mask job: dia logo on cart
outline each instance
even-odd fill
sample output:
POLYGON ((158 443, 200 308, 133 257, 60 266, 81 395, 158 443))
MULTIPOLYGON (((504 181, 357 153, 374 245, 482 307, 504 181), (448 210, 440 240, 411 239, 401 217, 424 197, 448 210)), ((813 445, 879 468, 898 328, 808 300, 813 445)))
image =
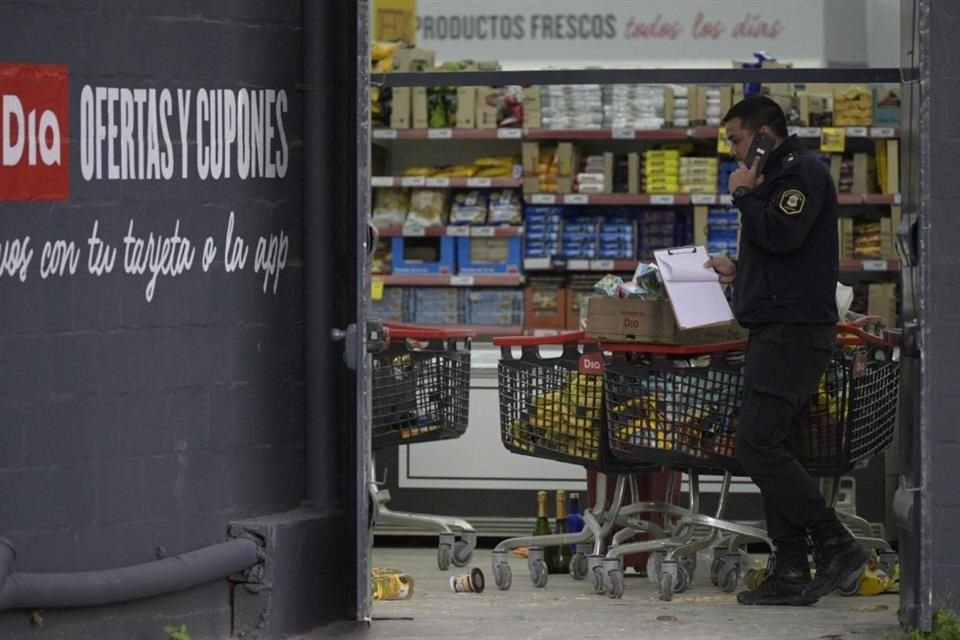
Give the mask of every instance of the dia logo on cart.
POLYGON ((593 353, 587 353, 580 356, 578 369, 580 374, 595 375, 603 375, 605 368, 605 362, 602 353, 597 352, 593 353))

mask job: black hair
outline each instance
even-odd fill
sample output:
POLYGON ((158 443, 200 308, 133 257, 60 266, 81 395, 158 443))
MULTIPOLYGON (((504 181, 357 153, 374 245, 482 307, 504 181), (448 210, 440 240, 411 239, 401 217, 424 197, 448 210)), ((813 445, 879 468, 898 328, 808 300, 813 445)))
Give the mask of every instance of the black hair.
POLYGON ((788 133, 785 114, 779 104, 767 97, 758 95, 745 98, 733 106, 726 114, 722 120, 723 124, 735 118, 739 118, 743 127, 751 132, 757 132, 762 126, 767 125, 779 138, 786 138, 788 133))

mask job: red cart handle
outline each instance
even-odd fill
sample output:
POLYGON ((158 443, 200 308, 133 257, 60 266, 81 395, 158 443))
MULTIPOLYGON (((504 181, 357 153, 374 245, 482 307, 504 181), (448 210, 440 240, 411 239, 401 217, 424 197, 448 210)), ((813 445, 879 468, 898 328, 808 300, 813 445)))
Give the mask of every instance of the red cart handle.
POLYGON ((471 329, 450 329, 439 326, 408 324, 410 323, 383 322, 383 325, 390 338, 426 340, 437 339, 470 338, 476 337, 478 331, 471 329))
POLYGON ((510 336, 494 337, 492 341, 495 346, 530 346, 553 345, 563 345, 572 342, 586 342, 585 331, 576 331, 547 336, 510 336))

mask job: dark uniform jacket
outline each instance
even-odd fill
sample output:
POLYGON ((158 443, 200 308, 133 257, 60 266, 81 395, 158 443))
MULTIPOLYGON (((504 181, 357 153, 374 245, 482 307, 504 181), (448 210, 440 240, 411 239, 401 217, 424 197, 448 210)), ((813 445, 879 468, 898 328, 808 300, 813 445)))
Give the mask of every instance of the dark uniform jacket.
POLYGON ((738 322, 747 327, 768 323, 821 324, 834 323, 838 320, 835 295, 839 267, 838 262, 837 198, 832 176, 812 152, 803 146, 796 136, 791 136, 770 154, 763 170, 764 182, 752 192, 734 200, 742 215, 738 267, 733 293, 733 305, 738 322))

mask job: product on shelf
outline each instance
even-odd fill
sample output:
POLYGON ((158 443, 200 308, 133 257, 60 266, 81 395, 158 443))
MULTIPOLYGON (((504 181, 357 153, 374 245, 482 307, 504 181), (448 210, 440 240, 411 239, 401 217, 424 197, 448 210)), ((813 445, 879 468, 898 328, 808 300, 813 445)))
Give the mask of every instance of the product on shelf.
POLYGON ((719 160, 715 157, 711 158, 701 157, 682 157, 679 163, 679 191, 683 193, 711 193, 715 189, 718 179, 719 160))
POLYGON ((410 195, 410 208, 404 224, 404 228, 424 228, 445 226, 447 222, 446 216, 447 212, 447 201, 448 191, 441 189, 412 189, 410 195))
POLYGON ((484 192, 477 190, 458 192, 453 195, 450 212, 450 223, 454 225, 463 224, 483 225, 487 221, 488 211, 487 196, 484 192))
POLYGON ((410 289, 405 287, 392 287, 388 286, 383 288, 382 297, 378 300, 370 300, 369 315, 386 321, 401 322, 413 321, 410 312, 410 289))
POLYGON ((488 223, 496 225, 499 224, 518 225, 522 223, 522 203, 519 192, 513 189, 505 189, 489 193, 489 204, 488 223))
POLYGON ((521 241, 520 237, 459 237, 457 241, 457 260, 459 273, 465 274, 518 273, 522 268, 521 241))
POLYGON ((869 87, 856 85, 835 89, 834 94, 833 117, 834 126, 870 126, 873 122, 873 93, 869 87))
POLYGON ((664 108, 665 104, 664 87, 647 85, 604 85, 602 89, 603 101, 603 127, 614 129, 658 129, 664 126, 664 108))
POLYGON ((680 185, 679 179, 680 165, 680 151, 675 149, 645 150, 643 166, 644 189, 645 193, 678 193, 680 185))
POLYGON ((523 324, 524 292, 518 289, 475 289, 466 291, 466 323, 473 325, 504 326, 523 324))
POLYGON ((437 287, 419 287, 413 289, 412 318, 414 323, 430 325, 442 325, 461 324, 465 323, 464 302, 465 291, 457 288, 437 287))
POLYGON ((379 238, 372 260, 372 272, 376 274, 389 274, 392 270, 392 263, 393 259, 392 252, 392 243, 389 238, 379 238))
POLYGON ((598 258, 607 260, 632 259, 636 256, 637 225, 635 218, 626 216, 606 215, 599 219, 599 247, 598 258))
POLYGON ((567 290, 564 286, 564 278, 553 276, 529 277, 524 293, 524 324, 526 329, 543 329, 560 330, 565 329, 567 300, 567 290))
POLYGON ((524 244, 525 258, 548 258, 560 255, 561 249, 561 239, 564 211, 564 207, 528 205, 524 209, 524 244))
POLYGON ((603 105, 603 94, 600 84, 592 85, 547 85, 541 87, 541 126, 547 129, 598 129, 604 126, 603 105))
POLYGON ((374 190, 374 205, 372 223, 378 227, 400 226, 404 224, 408 212, 410 208, 410 195, 408 190, 399 188, 378 188, 374 190))
POLYGON ((883 242, 881 229, 881 225, 879 221, 867 221, 855 221, 854 226, 854 259, 862 260, 873 259, 878 259, 882 257, 883 242))
POLYGON ((712 207, 708 209, 707 228, 707 242, 706 247, 709 254, 723 254, 733 258, 737 257, 738 245, 739 211, 734 207, 712 207))

